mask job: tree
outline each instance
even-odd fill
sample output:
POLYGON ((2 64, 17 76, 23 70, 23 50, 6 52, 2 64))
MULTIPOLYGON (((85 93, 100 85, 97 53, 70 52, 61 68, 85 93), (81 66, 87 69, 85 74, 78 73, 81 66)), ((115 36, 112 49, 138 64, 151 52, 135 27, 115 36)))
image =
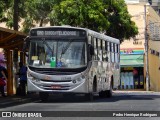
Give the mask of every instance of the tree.
POLYGON ((123 0, 117 0, 119 1, 113 0, 107 0, 108 7, 107 10, 108 14, 108 18, 110 25, 108 29, 106 30, 106 34, 111 36, 114 37, 115 37, 121 40, 122 43, 123 39, 130 39, 130 37, 136 37, 134 36, 138 34, 138 28, 135 23, 136 22, 131 21, 131 16, 128 12, 127 7, 123 0))
POLYGON ((138 34, 138 29, 134 22, 132 21, 131 20, 131 15, 128 13, 126 4, 125 4, 124 0, 63 0, 57 4, 54 5, 53 10, 50 15, 50 19, 53 19, 52 25, 67 25, 85 27, 94 30, 98 32, 102 32, 108 35, 109 36, 114 37, 120 39, 121 43, 124 39, 129 39, 132 37, 136 37, 134 36, 138 34))
POLYGON ((25 13, 28 14, 24 16, 23 29, 24 32, 28 32, 31 27, 33 27, 37 26, 37 23, 39 27, 43 26, 43 25, 48 23, 49 21, 49 17, 48 17, 51 11, 52 11, 52 7, 54 3, 54 0, 28 0, 24 3, 25 9, 25 13))
MULTIPOLYGON (((26 0, 28 1, 20 0, 16 0, 12 1, 8 0, 7 2, 7 4, 4 4, 3 7, 5 8, 7 5, 6 11, 7 9, 7 13, 5 10, 1 12, 1 10, 0 13, 4 14, 3 20, 0 20, 0 22, 6 22, 6 24, 9 28, 13 28, 13 27, 17 29, 17 26, 16 21, 18 21, 22 26, 22 31, 25 31, 23 32, 28 33, 30 28, 37 26, 37 24, 39 24, 38 26, 43 26, 43 24, 48 23, 48 14, 52 11, 52 7, 55 0, 26 0), (15 9, 15 13, 14 11, 15 9)), ((4 2, 2 3, 4 3, 5 0, 1 0, 4 2)), ((0 11, 1 9, 1 8, 4 9, 0 6, 0 11)), ((18 28, 20 27, 19 25, 18 28)), ((0 2, 1 4, 1 1, 0 2)))
POLYGON ((83 0, 64 0, 58 4, 55 4, 53 8, 53 11, 50 16, 50 19, 54 19, 54 23, 51 24, 54 25, 63 25, 65 24, 73 26, 85 27, 89 28, 93 30, 100 31, 102 31, 109 27, 109 23, 107 19, 107 14, 105 14, 105 6, 103 6, 103 4, 102 0, 87 0, 89 1, 83 0))
POLYGON ((0 1, 0 22, 1 22, 5 21, 3 20, 4 18, 4 7, 5 9, 4 5, 4 1, 0 1))
POLYGON ((1 0, 0 3, 1 4, 0 9, 2 5, 3 7, 3 11, 0 11, 0 14, 2 14, 0 21, 1 22, 5 22, 7 27, 10 28, 15 28, 13 29, 18 30, 19 26, 18 23, 21 22, 21 19, 24 14, 23 4, 23 0, 1 0))
MULTIPOLYGON (((124 0, 29 0, 25 1, 23 0, 19 0, 19 4, 18 5, 19 9, 19 13, 18 22, 22 22, 23 28, 22 30, 27 33, 28 33, 29 29, 36 26, 42 26, 48 23, 52 25, 66 25, 77 26, 91 29, 96 31, 99 32, 105 33, 106 35, 120 39, 121 43, 124 39, 129 39, 133 37, 138 34, 138 29, 134 22, 132 21, 131 20, 131 15, 128 13, 126 4, 125 4, 124 0)), ((13 27, 13 2, 9 2, 8 12, 6 14, 6 20, 7 24, 9 27, 13 27)), ((5 0, 1 0, 0 2, 3 1, 3 4, 5 0)), ((1 4, 0 6, 0 11, 1 9, 1 4)))
POLYGON ((7 0, 0 0, 0 22, 6 22, 8 19, 6 15, 8 12, 8 10, 10 6, 10 2, 7 0))

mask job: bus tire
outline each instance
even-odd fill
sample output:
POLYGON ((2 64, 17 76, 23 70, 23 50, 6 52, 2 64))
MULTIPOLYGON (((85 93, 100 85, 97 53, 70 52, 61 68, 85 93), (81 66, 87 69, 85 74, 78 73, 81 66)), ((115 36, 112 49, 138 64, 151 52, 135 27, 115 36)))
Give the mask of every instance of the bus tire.
POLYGON ((108 98, 112 97, 112 91, 110 90, 106 90, 106 97, 108 98))
POLYGON ((49 93, 44 92, 40 92, 39 95, 39 96, 42 102, 43 101, 47 101, 49 96, 49 93))
POLYGON ((112 87, 112 83, 110 86, 110 90, 106 90, 105 92, 106 94, 107 99, 108 98, 112 97, 112 92, 113 88, 112 87))
POLYGON ((93 96, 94 98, 93 93, 86 93, 85 96, 86 99, 90 101, 93 101, 93 96))
POLYGON ((104 98, 105 96, 105 91, 101 91, 100 93, 99 91, 99 96, 100 98, 104 98))

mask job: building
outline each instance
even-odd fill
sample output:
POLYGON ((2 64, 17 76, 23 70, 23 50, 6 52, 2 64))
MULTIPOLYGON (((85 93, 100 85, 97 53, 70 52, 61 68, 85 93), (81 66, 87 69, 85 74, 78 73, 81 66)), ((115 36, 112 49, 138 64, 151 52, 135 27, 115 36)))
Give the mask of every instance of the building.
POLYGON ((156 1, 158 2, 152 0, 152 6, 148 5, 150 4, 145 4, 149 1, 147 0, 125 0, 128 8, 129 13, 132 15, 132 19, 136 24, 138 27, 139 33, 136 37, 135 39, 127 40, 126 40, 122 43, 120 47, 121 49, 120 62, 121 60, 121 89, 146 89, 146 70, 148 70, 149 80, 149 84, 150 90, 156 91, 160 91, 160 85, 158 84, 160 81, 160 74, 159 76, 160 68, 160 39, 160 32, 159 28, 160 24, 160 19, 157 11, 155 11, 155 5, 158 5, 159 1, 156 1), (148 51, 148 57, 146 56, 145 51, 146 39, 148 42, 148 47, 147 45, 148 51), (148 35, 148 36, 145 37, 147 31, 148 35), (146 58, 148 59, 148 63, 146 62, 146 58), (147 28, 146 30, 144 29, 147 28))
POLYGON ((144 36, 145 26, 145 18, 144 3, 143 3, 138 0, 125 0, 127 5, 129 14, 133 15, 132 16, 132 19, 136 24, 138 28, 139 34, 133 39, 128 40, 124 40, 124 42, 122 42, 120 47, 121 53, 120 57, 121 69, 121 89, 143 89, 145 88, 144 69, 144 46, 145 40, 144 36))
POLYGON ((148 9, 149 13, 147 17, 147 26, 148 30, 147 28, 148 39, 147 37, 148 43, 148 58, 149 76, 150 90, 155 91, 160 91, 160 83, 159 85, 160 81, 160 27, 159 29, 160 25, 160 18, 156 11, 155 11, 151 8, 148 9), (151 13, 153 14, 150 14, 151 13))
POLYGON ((160 0, 148 0, 148 1, 152 7, 156 12, 156 13, 160 15, 160 0))

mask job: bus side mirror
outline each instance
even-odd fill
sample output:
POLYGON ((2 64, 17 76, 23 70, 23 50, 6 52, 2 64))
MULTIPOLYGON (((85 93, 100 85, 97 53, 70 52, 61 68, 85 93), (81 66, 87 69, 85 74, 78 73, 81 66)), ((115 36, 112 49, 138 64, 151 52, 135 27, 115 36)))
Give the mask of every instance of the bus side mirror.
POLYGON ((89 44, 89 47, 88 45, 90 55, 93 56, 94 54, 94 49, 93 45, 89 44))

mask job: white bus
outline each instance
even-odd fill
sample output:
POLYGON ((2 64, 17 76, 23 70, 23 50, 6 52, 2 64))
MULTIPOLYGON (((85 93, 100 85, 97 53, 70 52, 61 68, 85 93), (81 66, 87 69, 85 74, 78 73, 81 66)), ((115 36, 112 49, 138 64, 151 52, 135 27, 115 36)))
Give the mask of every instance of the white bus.
POLYGON ((66 93, 85 94, 89 99, 93 99, 93 95, 98 93, 100 97, 112 97, 112 88, 116 89, 119 85, 120 81, 120 46, 119 48, 120 43, 119 40, 96 32, 85 28, 74 27, 62 26, 53 26, 51 27, 40 27, 31 29, 29 36, 26 40, 26 44, 28 51, 28 80, 27 84, 29 92, 38 92, 40 96, 41 100, 47 100, 50 93, 66 93))

